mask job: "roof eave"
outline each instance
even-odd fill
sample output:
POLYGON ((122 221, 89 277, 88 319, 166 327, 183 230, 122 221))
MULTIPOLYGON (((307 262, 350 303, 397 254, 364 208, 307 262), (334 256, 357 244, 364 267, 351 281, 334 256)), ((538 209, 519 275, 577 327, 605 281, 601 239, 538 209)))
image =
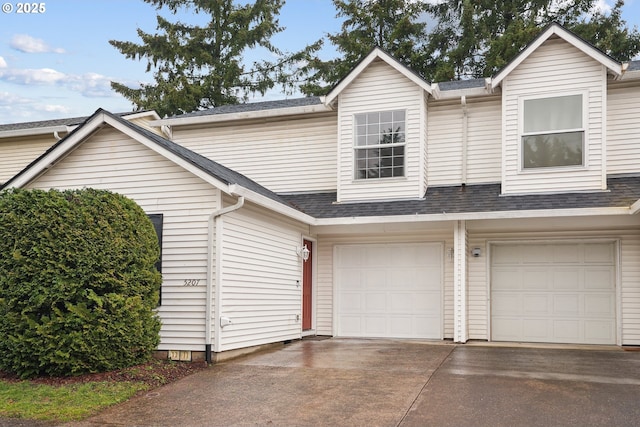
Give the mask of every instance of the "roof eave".
POLYGON ((628 207, 604 207, 601 208, 546 209, 509 211, 452 213, 430 214, 400 215, 392 216, 349 217, 333 218, 322 218, 315 221, 315 226, 352 225, 374 224, 391 223, 407 223, 470 220, 505 219, 515 219, 538 218, 593 216, 624 215, 629 215, 632 210, 628 207))
POLYGON ((9 138, 29 136, 34 136, 51 134, 63 132, 68 133, 77 127, 77 125, 72 126, 64 125, 58 125, 56 126, 51 126, 35 128, 17 129, 14 130, 0 131, 0 139, 9 138))
POLYGON ((298 210, 251 190, 238 184, 230 184, 228 187, 229 193, 236 196, 244 196, 247 200, 277 213, 282 214, 290 218, 304 223, 310 225, 315 225, 317 220, 313 217, 298 210))
POLYGON ((280 117, 321 113, 333 112, 334 109, 324 104, 312 105, 293 107, 242 112, 184 117, 186 118, 175 117, 149 121, 149 126, 161 126, 165 125, 174 126, 183 126, 242 120, 259 119, 280 117))

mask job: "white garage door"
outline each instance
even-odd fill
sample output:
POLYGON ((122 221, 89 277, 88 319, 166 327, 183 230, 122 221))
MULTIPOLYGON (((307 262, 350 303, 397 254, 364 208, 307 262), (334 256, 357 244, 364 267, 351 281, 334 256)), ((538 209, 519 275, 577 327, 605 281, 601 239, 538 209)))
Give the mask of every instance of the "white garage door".
POLYGON ((513 244, 492 246, 491 267, 491 320, 492 340, 559 343, 616 344, 615 248, 613 243, 554 243, 550 244, 513 244))
POLYGON ((441 339, 442 332, 442 244, 386 244, 384 245, 359 245, 337 246, 335 251, 337 335, 348 337, 430 338, 441 339))

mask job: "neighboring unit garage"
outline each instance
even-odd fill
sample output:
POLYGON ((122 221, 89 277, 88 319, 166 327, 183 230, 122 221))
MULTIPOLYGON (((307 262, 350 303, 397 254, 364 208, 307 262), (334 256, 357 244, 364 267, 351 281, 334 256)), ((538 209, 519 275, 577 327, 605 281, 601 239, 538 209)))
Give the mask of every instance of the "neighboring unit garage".
POLYGON ((616 344, 616 242, 572 242, 518 243, 493 244, 491 252, 491 339, 495 341, 509 341, 592 344, 616 344))
POLYGON ((336 335, 346 337, 430 338, 441 339, 443 334, 442 328, 443 245, 439 243, 411 243, 407 244, 382 244, 340 245, 335 247, 334 258, 336 285, 336 335))

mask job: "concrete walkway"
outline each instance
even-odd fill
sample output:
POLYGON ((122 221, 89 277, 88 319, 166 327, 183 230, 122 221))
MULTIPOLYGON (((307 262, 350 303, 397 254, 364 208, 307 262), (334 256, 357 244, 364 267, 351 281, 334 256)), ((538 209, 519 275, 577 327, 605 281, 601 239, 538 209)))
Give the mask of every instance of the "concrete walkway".
POLYGON ((81 423, 68 424, 75 427, 116 426, 501 426, 634 426, 640 424, 640 353, 620 350, 583 350, 494 347, 394 340, 329 339, 321 341, 298 341, 280 348, 219 364, 141 397, 109 409, 81 423))

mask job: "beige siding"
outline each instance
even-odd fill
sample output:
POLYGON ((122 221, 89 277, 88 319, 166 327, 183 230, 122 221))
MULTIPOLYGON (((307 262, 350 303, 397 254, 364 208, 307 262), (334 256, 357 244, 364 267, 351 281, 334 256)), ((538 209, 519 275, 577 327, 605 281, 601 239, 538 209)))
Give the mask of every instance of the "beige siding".
POLYGON ((160 350, 204 350, 205 338, 205 296, 207 245, 207 217, 216 207, 217 191, 213 187, 135 141, 110 128, 104 128, 92 136, 76 150, 34 182, 30 187, 43 189, 54 188, 62 189, 88 187, 113 191, 134 199, 147 213, 160 213, 164 215, 163 230, 163 266, 162 305, 158 310, 162 322, 160 350), (201 280, 198 286, 184 286, 185 279, 201 280))
POLYGON ((275 121, 243 122, 221 125, 206 124, 201 126, 187 128, 173 127, 173 141, 241 173, 273 191, 280 193, 334 191, 336 187, 336 115, 325 115, 313 118, 297 119, 283 119, 275 121))
MULTIPOLYGON (((429 104, 427 132, 428 164, 427 170, 429 186, 458 185, 462 184, 463 170, 463 112, 460 100, 454 101, 433 101, 429 104)), ((467 99, 467 184, 493 183, 501 181, 501 97, 492 97, 487 99, 467 99)))
POLYGON ((482 340, 487 339, 488 335, 487 324, 488 309, 487 256, 488 250, 485 239, 469 238, 468 243, 469 248, 481 248, 481 257, 475 257, 471 256, 467 257, 468 262, 467 291, 467 315, 469 339, 473 340, 478 339, 482 340))
POLYGON ((607 174, 634 173, 640 172, 640 87, 636 84, 629 85, 625 84, 611 84, 608 91, 607 126, 607 174))
POLYGON ((282 220, 275 216, 269 215, 262 210, 245 205, 242 209, 222 217, 223 224, 221 272, 221 311, 218 315, 230 318, 233 324, 223 327, 220 338, 220 351, 229 350, 292 339, 301 338, 302 270, 302 261, 296 251, 302 244, 302 234, 304 230, 301 224, 282 220))
POLYGON ((373 62, 350 86, 339 95, 338 176, 338 201, 343 202, 380 199, 418 198, 424 195, 420 193, 424 189, 422 173, 423 157, 422 145, 424 113, 424 97, 423 90, 390 66, 383 62, 373 62), (388 110, 406 110, 406 120, 405 177, 380 179, 354 179, 354 114, 388 110))
POLYGON ((56 143, 56 139, 54 138, 53 134, 30 137, 12 138, 0 139, 0 184, 8 180, 22 170, 54 144, 56 143))
POLYGON ((435 230, 417 230, 413 233, 402 232, 396 233, 392 236, 380 234, 373 231, 361 234, 337 235, 339 234, 322 235, 318 236, 318 263, 316 321, 316 331, 318 335, 334 335, 333 309, 334 305, 333 255, 334 245, 345 244, 392 243, 444 243, 443 263, 443 278, 444 282, 443 297, 443 338, 452 338, 454 322, 453 311, 454 307, 453 298, 453 260, 449 257, 448 252, 453 246, 453 228, 447 229, 441 229, 435 230))
POLYGON ((620 277, 621 299, 622 345, 640 345, 640 236, 637 232, 632 234, 627 234, 622 238, 620 246, 620 256, 621 272, 620 277))
POLYGON ((504 142, 504 169, 503 192, 511 194, 519 193, 594 190, 604 189, 603 155, 605 121, 603 117, 606 111, 606 70, 602 65, 561 39, 547 41, 508 76, 503 83, 505 137, 504 142), (585 148, 586 166, 569 168, 543 168, 539 170, 520 171, 520 133, 519 124, 520 118, 519 103, 523 97, 544 94, 555 95, 584 93, 585 97, 583 101, 588 111, 585 126, 585 148))

